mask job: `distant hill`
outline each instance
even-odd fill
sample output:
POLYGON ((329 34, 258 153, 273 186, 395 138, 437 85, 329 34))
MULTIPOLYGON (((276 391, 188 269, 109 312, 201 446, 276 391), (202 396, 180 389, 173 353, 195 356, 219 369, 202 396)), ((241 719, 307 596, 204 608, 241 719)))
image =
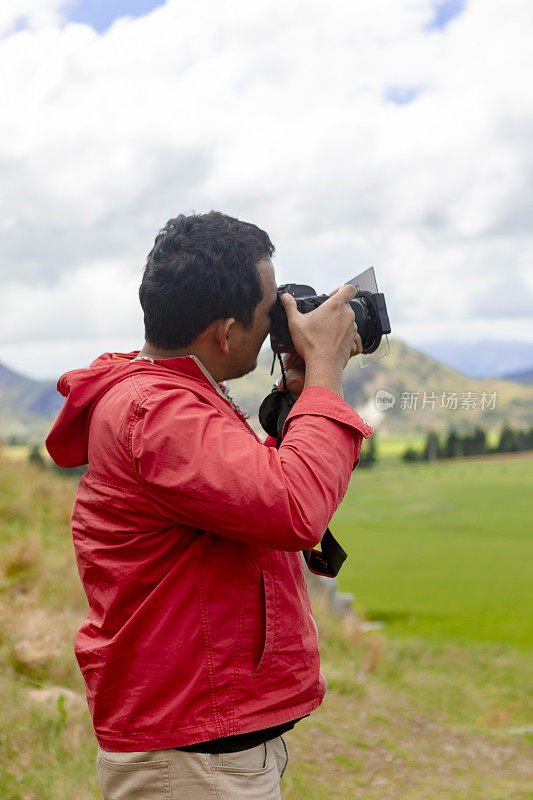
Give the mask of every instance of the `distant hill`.
MULTIPOLYGON (((353 360, 346 369, 343 380, 345 400, 371 424, 383 432, 408 433, 432 429, 445 430, 453 426, 460 430, 479 424, 486 428, 501 427, 506 421, 514 427, 533 425, 533 387, 496 379, 479 379, 471 378, 410 347, 398 340, 391 340, 391 354, 361 370, 358 360, 353 360), (380 390, 393 395, 394 404, 383 411, 376 408, 376 394, 380 390), (453 393, 456 394, 457 408, 449 407, 454 405, 453 393), (416 408, 402 407, 407 401, 416 408), (427 396, 424 409, 424 391, 427 396)), ((236 401, 251 414, 255 415, 261 400, 281 373, 276 365, 274 377, 269 376, 272 355, 270 351, 262 351, 258 367, 252 374, 230 383, 230 390, 236 401)))
POLYGON ((37 381, 21 375, 0 364, 0 436, 18 436, 38 440, 42 440, 50 426, 50 422, 60 409, 63 399, 57 391, 55 381, 37 381))
POLYGON ((464 341, 446 341, 428 342, 418 348, 427 355, 445 364, 462 373, 475 378, 484 378, 489 377, 504 378, 511 373, 519 373, 530 368, 533 364, 533 342, 485 339, 470 340, 466 337, 464 341))
POLYGON ((533 384, 533 367, 528 368, 528 369, 507 374, 502 376, 502 379, 516 382, 526 384, 533 384))
MULTIPOLYGON (((516 427, 533 425, 533 385, 506 380, 470 378, 397 340, 391 340, 391 354, 362 370, 357 359, 350 363, 344 374, 344 392, 346 401, 371 424, 383 432, 406 433, 420 432, 428 429, 445 430, 451 427, 463 430, 478 424, 486 428, 499 428, 506 422, 516 427), (380 411, 376 404, 376 392, 385 392, 391 402, 380 411)), ((0 435, 7 436, 15 434, 38 440, 43 439, 63 402, 53 381, 34 381, 0 365, 0 435)), ((230 382, 230 391, 237 402, 252 415, 252 422, 259 431, 257 412, 262 399, 270 390, 280 373, 276 364, 274 376, 269 376, 273 353, 266 349, 261 352, 257 369, 243 378, 230 382)))

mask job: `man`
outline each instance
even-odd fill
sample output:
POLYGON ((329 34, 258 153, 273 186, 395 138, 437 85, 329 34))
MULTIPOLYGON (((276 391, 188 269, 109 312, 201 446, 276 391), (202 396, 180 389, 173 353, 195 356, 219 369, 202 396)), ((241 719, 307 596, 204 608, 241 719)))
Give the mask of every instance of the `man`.
POLYGON ((147 339, 141 352, 103 355, 87 369, 66 373, 57 386, 68 398, 46 442, 51 455, 60 466, 89 465, 76 494, 72 524, 77 561, 90 610, 76 638, 75 648, 98 741, 98 771, 104 799, 122 800, 190 797, 221 800, 278 798, 287 755, 281 734, 321 704, 327 683, 320 672, 317 634, 307 591, 302 551, 316 546, 345 493, 364 438, 373 432, 342 399, 341 374, 350 356, 362 350, 349 301, 355 290, 344 285, 314 312, 301 316, 291 295, 282 296, 299 359, 287 376, 296 401, 286 422, 284 438, 278 450, 270 437, 262 444, 228 396, 223 382, 253 370, 270 325, 269 313, 277 298, 270 239, 256 226, 213 212, 170 220, 157 237, 146 266, 140 290, 147 339))

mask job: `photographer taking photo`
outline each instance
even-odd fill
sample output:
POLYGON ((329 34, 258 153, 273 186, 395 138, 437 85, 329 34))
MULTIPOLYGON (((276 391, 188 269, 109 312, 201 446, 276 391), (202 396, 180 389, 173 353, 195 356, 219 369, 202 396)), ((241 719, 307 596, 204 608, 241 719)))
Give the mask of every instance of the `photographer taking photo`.
POLYGON ((104 799, 196 797, 222 800, 278 798, 288 755, 281 735, 321 704, 327 684, 320 670, 317 634, 307 590, 302 551, 317 546, 344 495, 360 453, 362 439, 373 432, 342 399, 342 372, 350 357, 362 350, 349 302, 356 289, 343 285, 312 313, 301 314, 289 293, 282 297, 298 358, 286 355, 288 387, 296 401, 287 418, 280 448, 270 436, 262 443, 228 395, 224 382, 252 371, 270 326, 269 313, 278 299, 270 238, 259 228, 216 212, 172 218, 158 235, 146 265, 140 291, 147 340, 140 352, 104 354, 86 369, 69 372, 57 384, 66 401, 48 437, 47 449, 60 467, 89 465, 77 491, 71 520, 78 569, 90 608, 76 638, 75 649, 98 742, 97 769, 104 799))

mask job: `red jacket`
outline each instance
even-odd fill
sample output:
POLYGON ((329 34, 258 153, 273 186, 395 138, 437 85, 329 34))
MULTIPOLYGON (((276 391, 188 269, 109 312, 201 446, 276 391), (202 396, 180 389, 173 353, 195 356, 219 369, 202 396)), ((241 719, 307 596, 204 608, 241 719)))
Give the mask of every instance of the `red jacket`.
POLYGON ((266 728, 306 715, 321 703, 327 683, 320 672, 317 634, 307 591, 302 550, 316 546, 345 493, 363 440, 373 432, 341 398, 320 386, 306 388, 287 419, 288 430, 278 451, 270 438, 263 444, 193 356, 148 362, 130 360, 138 353, 102 355, 90 368, 66 373, 57 386, 67 399, 46 441, 50 454, 59 466, 90 465, 77 490, 71 523, 78 567, 89 604, 89 612, 76 637, 75 648, 99 745, 114 751, 164 749, 266 728))

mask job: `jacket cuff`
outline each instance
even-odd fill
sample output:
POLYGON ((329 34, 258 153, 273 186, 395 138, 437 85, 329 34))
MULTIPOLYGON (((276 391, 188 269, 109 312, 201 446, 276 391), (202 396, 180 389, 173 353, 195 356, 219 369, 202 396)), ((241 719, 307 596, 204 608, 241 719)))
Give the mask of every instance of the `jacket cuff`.
POLYGON ((365 439, 370 437, 374 431, 346 402, 335 393, 325 387, 315 386, 310 386, 305 388, 291 410, 284 425, 283 434, 285 436, 290 420, 300 415, 309 414, 323 416, 345 425, 360 433, 365 439))

